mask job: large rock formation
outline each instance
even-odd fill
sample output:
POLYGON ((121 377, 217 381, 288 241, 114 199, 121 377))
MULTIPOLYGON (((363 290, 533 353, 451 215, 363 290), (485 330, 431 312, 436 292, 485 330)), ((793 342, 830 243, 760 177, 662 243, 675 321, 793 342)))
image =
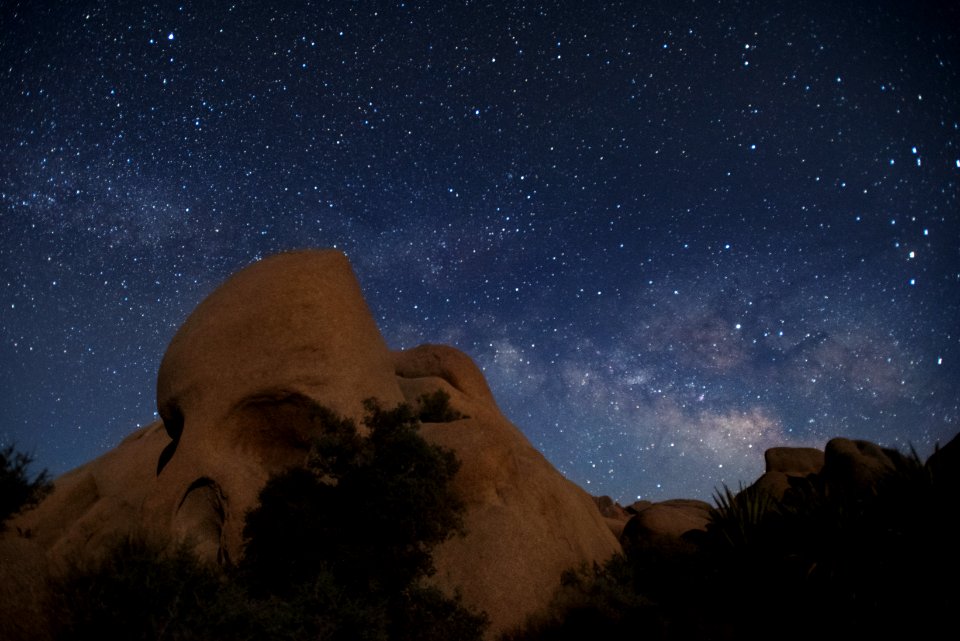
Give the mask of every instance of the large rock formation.
MULTIPOLYGON (((302 460, 310 439, 306 399, 355 418, 363 414, 362 400, 373 397, 386 407, 443 388, 450 396, 452 405, 469 418, 423 425, 422 434, 431 441, 454 450, 462 463, 454 487, 466 505, 466 536, 449 540, 436 550, 437 583, 448 591, 460 590, 466 605, 489 614, 492 635, 523 623, 530 616, 547 608, 564 570, 607 559, 621 549, 589 496, 559 474, 500 412, 481 372, 466 355, 452 348, 432 345, 391 353, 377 329, 346 257, 337 251, 306 251, 276 255, 238 272, 198 306, 172 340, 158 372, 157 401, 162 421, 138 430, 109 453, 57 479, 55 492, 34 510, 14 521, 11 534, 0 540, 0 560, 15 554, 21 565, 40 559, 54 571, 63 558, 95 555, 119 535, 133 531, 189 540, 199 555, 224 562, 243 554, 242 523, 270 472, 302 460)), ((2 594, 1 620, 9 620, 33 606, 2 594)), ((30 635, 12 630, 9 637, 30 635)))

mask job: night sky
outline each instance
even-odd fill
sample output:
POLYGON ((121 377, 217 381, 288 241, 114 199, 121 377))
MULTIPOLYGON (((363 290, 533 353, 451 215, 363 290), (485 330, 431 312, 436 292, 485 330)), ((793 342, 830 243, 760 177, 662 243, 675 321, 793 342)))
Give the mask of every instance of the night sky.
POLYGON ((763 469, 763 449, 776 445, 822 445, 839 434, 928 454, 960 430, 960 13, 955 2, 312 3, 313 9, 273 8, 262 2, 3 2, 0 9, 0 440, 34 454, 37 466, 61 473, 109 450, 132 430, 155 419, 154 380, 165 346, 192 309, 233 271, 274 252, 303 247, 340 247, 351 259, 376 320, 392 349, 436 341, 460 347, 483 368, 502 410, 564 474, 591 492, 620 499, 709 498, 715 487, 752 481, 763 469))

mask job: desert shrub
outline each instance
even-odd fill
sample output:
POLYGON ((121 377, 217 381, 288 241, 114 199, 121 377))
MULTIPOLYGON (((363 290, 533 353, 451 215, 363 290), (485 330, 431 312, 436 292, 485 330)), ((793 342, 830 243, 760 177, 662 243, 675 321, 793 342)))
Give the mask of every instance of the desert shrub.
POLYGON ((293 599, 308 612, 312 627, 324 639, 384 639, 425 638, 424 634, 437 634, 436 638, 473 639, 481 637, 485 618, 470 613, 455 599, 448 599, 420 582, 434 573, 431 551, 438 544, 462 531, 462 505, 449 486, 460 464, 452 451, 430 444, 418 435, 419 419, 405 403, 387 411, 371 401, 366 404, 366 436, 361 435, 353 422, 318 407, 313 415, 316 437, 306 466, 292 468, 270 478, 261 493, 258 507, 248 514, 244 531, 246 548, 238 569, 245 586, 259 598, 293 599))
POLYGON ((690 531, 683 537, 690 546, 631 546, 628 557, 618 557, 602 566, 568 575, 567 585, 555 601, 554 615, 531 622, 525 629, 505 637, 505 641, 550 640, 636 636, 640 630, 647 639, 802 639, 829 631, 836 635, 922 638, 934 637, 960 596, 955 577, 960 573, 960 554, 956 542, 957 487, 950 468, 926 465, 915 455, 890 457, 896 467, 868 492, 851 492, 831 488, 821 475, 793 478, 781 501, 748 488, 718 490, 707 531, 690 531))
POLYGON ((81 562, 75 560, 64 574, 51 581, 47 608, 55 639, 121 638, 126 639, 168 639, 173 641, 270 638, 271 632, 282 627, 283 614, 281 610, 263 609, 245 596, 239 588, 228 580, 219 567, 200 562, 185 546, 168 549, 141 536, 121 538, 98 558, 81 562))
POLYGON ((761 630, 775 629, 778 620, 796 621, 784 635, 798 639, 828 626, 838 632, 887 635, 896 631, 914 634, 941 612, 957 597, 957 591, 935 587, 948 582, 958 569, 956 546, 953 542, 956 497, 949 498, 917 455, 890 457, 896 467, 869 491, 854 492, 842 487, 833 487, 820 475, 793 478, 781 501, 771 503, 748 488, 734 496, 728 492, 720 496, 703 543, 704 576, 711 582, 720 608, 732 611, 739 603, 750 602, 758 613, 737 623, 737 633, 745 636, 759 636, 761 630), (889 616, 895 611, 910 611, 917 615, 911 622, 889 616))
POLYGON ((16 450, 12 444, 0 449, 0 531, 3 531, 5 521, 20 512, 29 509, 37 504, 51 492, 53 487, 45 469, 31 479, 29 468, 33 461, 33 456, 16 450))
POLYGON ((587 639, 635 638, 640 632, 645 639, 665 638, 665 629, 668 624, 662 605, 644 593, 634 566, 627 557, 618 554, 605 563, 567 571, 563 574, 561 587, 555 596, 547 614, 533 619, 522 628, 503 635, 501 641, 569 641, 587 639))
POLYGON ((717 542, 734 549, 750 546, 763 536, 762 532, 774 516, 775 503, 768 493, 757 491, 751 488, 744 489, 741 484, 739 492, 734 493, 725 484, 722 491, 718 490, 714 492, 714 501, 717 506, 710 511, 710 519, 707 530, 717 542))
POLYGON ((481 639, 487 624, 486 616, 472 612, 463 605, 458 595, 451 599, 436 588, 419 585, 409 587, 401 593, 400 598, 391 601, 389 611, 390 619, 388 627, 390 641, 439 641, 481 639))
POLYGON ((369 402, 365 422, 370 434, 362 438, 353 422, 319 410, 316 417, 320 430, 306 467, 293 467, 271 478, 261 492, 258 506, 247 517, 244 535, 247 541, 241 568, 256 587, 279 593, 320 573, 329 573, 340 583, 371 593, 395 591, 433 573, 431 548, 456 533, 462 526, 462 506, 448 486, 459 465, 453 453, 425 442, 417 433, 418 422, 409 407, 403 404, 389 411, 369 402))
POLYGON ((317 435, 306 465, 291 468, 271 477, 261 492, 259 504, 246 516, 244 556, 237 565, 224 568, 200 562, 187 547, 148 543, 142 536, 122 539, 95 560, 73 563, 64 575, 51 582, 48 608, 56 639, 102 638, 191 640, 264 639, 351 641, 473 641, 482 638, 487 618, 467 610, 460 601, 422 583, 434 570, 431 551, 437 544, 462 531, 462 506, 449 485, 459 466, 453 452, 430 444, 418 435, 419 420, 407 404, 387 411, 372 401, 366 404, 366 435, 361 435, 354 423, 316 405, 309 414, 317 435))
POLYGON ((444 390, 438 388, 435 392, 427 394, 422 394, 418 399, 417 405, 419 409, 417 418, 422 422, 451 422, 464 418, 468 418, 450 405, 450 395, 444 390))

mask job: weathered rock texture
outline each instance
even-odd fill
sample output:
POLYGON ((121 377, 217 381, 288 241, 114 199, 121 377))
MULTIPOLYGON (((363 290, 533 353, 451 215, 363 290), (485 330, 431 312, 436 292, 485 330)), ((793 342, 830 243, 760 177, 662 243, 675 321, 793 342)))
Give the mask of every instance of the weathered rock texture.
MULTIPOLYGON (((422 434, 431 441, 454 450, 462 463, 454 487, 466 505, 466 536, 445 542, 435 553, 438 585, 461 592, 466 605, 490 615, 491 636, 520 624, 548 606, 564 570, 606 559, 621 550, 589 495, 562 477, 500 412, 481 372, 466 355, 450 347, 429 345, 391 353, 377 329, 346 257, 337 251, 306 251, 276 255, 238 272, 198 306, 172 340, 158 372, 157 401, 162 421, 136 431, 113 451, 57 479, 55 492, 37 508, 12 525, 30 538, 14 534, 0 540, 0 558, 15 553, 23 563, 45 564, 54 569, 65 557, 95 555, 120 534, 138 529, 157 536, 189 539, 199 555, 224 561, 242 555, 242 520, 271 472, 302 459, 310 442, 307 399, 359 419, 365 398, 376 398, 386 407, 442 388, 451 395, 451 405, 469 418, 423 425, 422 434)), ((13 598, 0 606, 0 618, 7 619, 30 606, 13 598)), ((0 584, 11 566, 4 558, 0 584)))
POLYGON ((865 440, 852 440, 844 438, 834 438, 827 443, 824 452, 824 465, 821 472, 828 487, 835 492, 851 494, 873 493, 876 489, 877 483, 886 475, 895 471, 903 458, 902 454, 892 449, 882 448, 878 445, 865 440))
POLYGON ((608 496, 601 496, 599 497, 594 497, 594 501, 610 530, 619 540, 622 534, 624 527, 634 514, 624 508, 608 496))
POLYGON ((692 551, 694 546, 683 536, 692 531, 704 531, 709 520, 711 506, 703 501, 688 499, 672 499, 642 506, 630 520, 625 524, 620 539, 624 549, 628 554, 644 553, 653 550, 692 551))
POLYGON ((837 437, 828 441, 824 449, 784 447, 770 448, 765 453, 766 472, 749 488, 753 492, 764 492, 776 501, 782 500, 790 485, 791 477, 817 479, 829 492, 854 496, 875 493, 878 484, 883 478, 903 465, 905 458, 898 450, 881 447, 869 441, 837 437))
POLYGON ((790 477, 803 477, 821 472, 824 462, 824 451, 814 448, 792 447, 775 447, 765 451, 765 473, 753 484, 756 489, 767 493, 777 500, 781 499, 788 488, 790 477))

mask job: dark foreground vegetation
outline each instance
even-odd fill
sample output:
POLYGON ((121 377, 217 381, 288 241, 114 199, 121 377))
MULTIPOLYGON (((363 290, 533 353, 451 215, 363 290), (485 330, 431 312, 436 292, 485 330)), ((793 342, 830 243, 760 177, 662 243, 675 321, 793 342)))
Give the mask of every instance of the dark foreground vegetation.
POLYGON ((19 451, 11 444, 0 449, 0 532, 4 529, 5 522, 11 517, 36 505, 51 492, 53 487, 46 469, 32 477, 29 469, 33 461, 32 455, 19 451))
POLYGON ((49 611, 59 639, 111 638, 189 640, 300 639, 323 640, 480 640, 486 625, 485 618, 464 608, 459 601, 422 584, 434 571, 431 550, 439 543, 462 532, 462 506, 449 488, 459 464, 452 452, 426 442, 418 433, 420 419, 457 418, 443 394, 422 398, 424 410, 418 415, 406 404, 387 411, 370 401, 365 420, 369 435, 361 436, 354 423, 318 406, 312 416, 318 435, 305 466, 289 469, 271 478, 262 490, 259 505, 245 517, 245 554, 237 564, 226 568, 200 562, 184 546, 173 550, 139 537, 122 540, 96 563, 78 564, 52 586, 49 611))
POLYGON ((936 638, 952 628, 953 612, 959 597, 960 556, 957 531, 960 497, 956 469, 937 464, 934 456, 926 465, 916 455, 899 457, 895 468, 869 491, 845 492, 815 476, 790 478, 790 487, 779 501, 750 487, 735 494, 726 488, 717 494, 707 531, 690 531, 672 547, 636 548, 600 567, 568 573, 553 617, 531 623, 526 630, 508 637, 510 641, 585 639, 810 639, 819 636, 855 638, 936 638))
MULTIPOLYGON (((389 411, 368 403, 364 437, 353 423, 317 406, 312 416, 317 436, 306 463, 271 477, 245 522, 245 553, 239 562, 225 567, 199 561, 187 547, 173 547, 135 537, 124 539, 95 562, 77 563, 51 586, 47 611, 57 639, 111 638, 189 640, 243 639, 448 641, 482 639, 486 626, 484 615, 468 611, 459 601, 423 584, 433 572, 432 549, 462 531, 462 508, 449 487, 459 465, 452 452, 428 443, 417 434, 420 421, 451 421, 459 417, 442 393, 420 399, 418 414, 405 404, 389 411)), ((867 487, 845 487, 820 474, 791 477, 782 498, 753 487, 718 491, 706 530, 691 530, 678 539, 647 545, 625 545, 626 553, 601 566, 568 571, 550 614, 503 638, 507 641, 587 639, 691 639, 938 638, 951 629, 953 609, 960 599, 960 548, 956 538, 960 502, 960 441, 956 440, 924 463, 916 456, 895 455, 893 468, 867 487)), ((43 473, 31 480, 25 469, 31 461, 10 449, 2 450, 4 493, 11 487, 11 514, 36 502, 50 487, 43 473)))

